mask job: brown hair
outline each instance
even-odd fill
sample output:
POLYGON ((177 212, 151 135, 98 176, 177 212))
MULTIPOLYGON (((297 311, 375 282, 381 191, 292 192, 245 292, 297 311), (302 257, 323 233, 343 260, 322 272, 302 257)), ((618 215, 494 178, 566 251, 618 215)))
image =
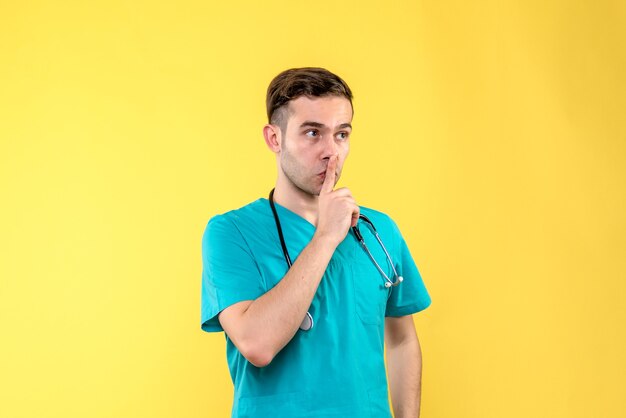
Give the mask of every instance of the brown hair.
POLYGON ((275 77, 271 82, 267 90, 266 103, 268 123, 278 125, 283 131, 287 122, 286 113, 288 102, 304 95, 309 97, 338 96, 344 97, 349 100, 351 105, 353 96, 351 91, 347 84, 338 76, 323 68, 313 67, 305 67, 303 68, 293 68, 282 72, 275 77))

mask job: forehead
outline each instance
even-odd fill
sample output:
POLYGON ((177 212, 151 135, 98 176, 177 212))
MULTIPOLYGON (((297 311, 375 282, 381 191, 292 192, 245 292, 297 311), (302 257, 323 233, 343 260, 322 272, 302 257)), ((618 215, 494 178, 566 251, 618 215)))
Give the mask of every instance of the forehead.
POLYGON ((308 121, 312 121, 322 123, 328 126, 333 126, 345 123, 349 123, 352 121, 353 111, 350 101, 344 97, 340 96, 333 96, 313 97, 301 96, 296 99, 289 102, 288 107, 289 120, 297 122, 308 121))

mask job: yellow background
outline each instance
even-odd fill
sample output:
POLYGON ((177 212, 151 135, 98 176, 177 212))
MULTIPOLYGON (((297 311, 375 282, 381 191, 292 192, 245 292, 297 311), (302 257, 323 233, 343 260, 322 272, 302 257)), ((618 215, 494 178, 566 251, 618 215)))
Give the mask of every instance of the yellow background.
POLYGON ((286 67, 323 65, 346 79, 356 95, 352 150, 340 184, 351 188, 359 203, 388 212, 401 227, 433 298, 433 305, 415 318, 424 353, 422 416, 428 418, 625 417, 626 171, 626 9, 624 1, 352 1, 176 2, 132 1, 1 1, 0 16, 0 417, 226 417, 229 413, 233 388, 226 367, 223 335, 200 331, 200 239, 208 218, 266 195, 275 180, 273 157, 262 141, 265 89, 271 78, 286 67))

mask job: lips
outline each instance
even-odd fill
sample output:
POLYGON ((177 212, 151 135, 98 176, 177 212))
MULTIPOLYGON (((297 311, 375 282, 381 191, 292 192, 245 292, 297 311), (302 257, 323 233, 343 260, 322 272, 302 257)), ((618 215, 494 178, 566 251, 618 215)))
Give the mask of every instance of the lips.
MULTIPOLYGON (((322 180, 325 179, 327 170, 326 167, 324 170, 317 174, 316 173, 316 177, 320 177, 322 180)), ((335 171, 335 175, 337 176, 337 171, 335 171)))

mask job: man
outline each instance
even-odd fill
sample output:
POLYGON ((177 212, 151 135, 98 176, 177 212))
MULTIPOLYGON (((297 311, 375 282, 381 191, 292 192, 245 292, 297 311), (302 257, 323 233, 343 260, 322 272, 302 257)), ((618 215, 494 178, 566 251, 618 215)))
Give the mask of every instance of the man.
POLYGON ((421 367, 421 351, 411 315, 429 306, 430 298, 396 224, 385 214, 358 205, 348 188, 334 189, 349 151, 353 112, 351 90, 341 78, 322 68, 300 68, 284 71, 271 82, 267 94, 268 124, 262 129, 266 144, 276 156, 278 175, 275 187, 269 199, 261 199, 210 220, 203 236, 202 329, 209 332, 225 330, 228 363, 235 390, 232 417, 391 417, 388 396, 390 391, 395 417, 419 417, 421 367), (362 214, 374 225, 386 250, 377 240, 372 229, 362 214), (386 346, 389 386, 386 379, 383 350, 386 346))

